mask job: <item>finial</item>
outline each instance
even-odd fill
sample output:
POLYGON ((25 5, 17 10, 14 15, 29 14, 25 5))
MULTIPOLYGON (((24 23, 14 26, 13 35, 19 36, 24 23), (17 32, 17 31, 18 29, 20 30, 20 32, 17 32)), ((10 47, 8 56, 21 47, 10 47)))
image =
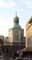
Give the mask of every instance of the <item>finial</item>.
POLYGON ((16 17, 17 15, 17 10, 16 12, 16 17))

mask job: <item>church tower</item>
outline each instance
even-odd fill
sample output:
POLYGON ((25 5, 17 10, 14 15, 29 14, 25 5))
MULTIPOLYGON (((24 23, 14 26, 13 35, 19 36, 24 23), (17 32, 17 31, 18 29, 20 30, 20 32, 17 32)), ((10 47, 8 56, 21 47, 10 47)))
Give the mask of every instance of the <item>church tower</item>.
POLYGON ((24 39, 24 31, 19 24, 19 17, 17 15, 17 13, 13 20, 14 25, 12 29, 11 27, 9 30, 9 42, 12 43, 20 43, 20 45, 22 41, 23 43, 24 39))

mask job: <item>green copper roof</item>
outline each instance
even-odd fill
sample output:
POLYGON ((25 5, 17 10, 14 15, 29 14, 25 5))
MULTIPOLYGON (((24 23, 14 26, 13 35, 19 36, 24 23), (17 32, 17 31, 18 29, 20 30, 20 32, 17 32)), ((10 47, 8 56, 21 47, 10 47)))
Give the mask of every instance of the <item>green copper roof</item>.
POLYGON ((19 17, 17 16, 15 16, 14 19, 19 19, 19 17))
POLYGON ((11 28, 14 29, 21 30, 21 28, 19 24, 19 17, 16 15, 14 18, 14 26, 11 28))
POLYGON ((14 18, 14 24, 19 24, 19 17, 16 15, 14 18))
POLYGON ((21 29, 20 25, 14 25, 13 29, 16 29, 21 30, 21 29))

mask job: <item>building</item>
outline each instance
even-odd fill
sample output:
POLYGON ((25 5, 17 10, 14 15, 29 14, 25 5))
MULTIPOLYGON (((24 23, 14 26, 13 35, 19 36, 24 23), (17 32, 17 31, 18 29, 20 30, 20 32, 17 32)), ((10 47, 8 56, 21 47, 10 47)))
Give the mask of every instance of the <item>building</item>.
POLYGON ((0 48, 4 43, 4 36, 2 35, 0 35, 0 48))
POLYGON ((29 21, 26 25, 26 47, 32 47, 32 16, 29 21))
POLYGON ((9 35, 8 36, 9 40, 8 40, 10 44, 18 44, 22 46, 23 48, 25 45, 24 40, 25 42, 24 37, 24 28, 23 30, 19 24, 19 17, 17 15, 15 16, 13 22, 14 20, 14 24, 13 28, 10 28, 9 31, 9 35))
POLYGON ((23 60, 32 60, 32 16, 26 25, 26 48, 20 50, 20 53, 22 53, 23 60))

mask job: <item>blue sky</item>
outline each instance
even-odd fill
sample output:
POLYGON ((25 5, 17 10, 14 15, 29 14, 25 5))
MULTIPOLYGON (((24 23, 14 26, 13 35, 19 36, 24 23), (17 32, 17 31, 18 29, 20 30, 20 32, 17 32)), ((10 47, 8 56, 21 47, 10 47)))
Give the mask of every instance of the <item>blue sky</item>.
MULTIPOLYGON (((8 29, 12 27, 13 25, 13 19, 16 14, 16 10, 17 12, 17 14, 19 18, 19 24, 20 24, 23 29, 24 27, 24 33, 25 31, 26 27, 25 29, 26 25, 26 24, 29 20, 32 15, 32 0, 0 0, 0 35, 2 35, 7 36, 8 34, 8 29)), ((26 36, 26 33, 25 34, 26 36)))

